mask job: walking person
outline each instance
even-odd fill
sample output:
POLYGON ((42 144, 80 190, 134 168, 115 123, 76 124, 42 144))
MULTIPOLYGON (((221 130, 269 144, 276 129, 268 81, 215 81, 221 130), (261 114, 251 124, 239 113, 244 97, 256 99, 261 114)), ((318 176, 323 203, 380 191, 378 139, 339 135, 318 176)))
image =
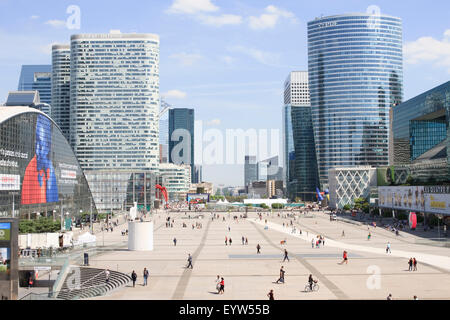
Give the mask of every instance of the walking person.
POLYGON ((223 294, 224 292, 224 279, 222 276, 221 278, 219 292, 219 294, 223 294))
POLYGON ((193 269, 192 261, 192 257, 189 253, 188 255, 188 264, 186 268, 190 268, 193 269))
POLYGON ((109 281, 110 276, 110 272, 109 269, 106 269, 105 272, 105 282, 108 283, 109 281))
POLYGON ((391 245, 389 241, 387 244, 386 251, 387 254, 388 252, 391 253, 391 245))
POLYGON ((392 300, 392 294, 389 294, 387 298, 387 300, 392 300))
POLYGON ((261 248, 260 244, 257 244, 256 248, 257 250, 257 254, 260 254, 260 250, 261 248))
POLYGON ((225 245, 228 245, 228 239, 229 238, 225 237, 225 245))
POLYGON ((220 292, 220 284, 221 280, 219 275, 217 275, 217 277, 215 281, 215 286, 218 293, 220 292))
POLYGON ((417 271, 417 261, 415 257, 413 259, 413 271, 417 271))
POLYGON ((177 239, 175 237, 173 240, 174 245, 175 247, 177 243, 177 239))
POLYGON ((230 247, 232 243, 232 239, 230 237, 229 242, 230 247))
POLYGON ((343 229, 341 236, 344 237, 345 237, 345 233, 343 229))
POLYGON ((244 245, 245 241, 245 239, 242 235, 242 245, 244 245))
POLYGON ((285 283, 285 279, 284 278, 285 272, 283 268, 285 267, 281 266, 280 272, 280 276, 278 280, 277 279, 276 283, 282 282, 283 284, 285 283))
POLYGON ((144 281, 143 285, 146 286, 147 286, 147 280, 149 275, 149 271, 145 268, 144 267, 143 274, 144 281))
POLYGON ((312 248, 314 248, 315 243, 314 239, 314 237, 311 241, 312 248))
POLYGON ((248 245, 248 238, 246 236, 245 241, 245 245, 248 245))
POLYGON ((271 291, 266 295, 269 297, 269 300, 274 300, 274 295, 273 290, 269 290, 271 291))
POLYGON ((135 271, 133 269, 131 276, 133 284, 133 289, 135 286, 135 284, 137 279, 137 275, 135 271))
POLYGON ((411 257, 408 262, 409 267, 409 271, 412 271, 413 269, 413 260, 411 257))
POLYGON ((343 255, 343 261, 339 264, 344 264, 342 263, 348 264, 348 255, 347 251, 344 250, 343 255))
POLYGON ((289 263, 289 259, 287 250, 285 248, 284 253, 284 257, 283 262, 287 259, 289 263))

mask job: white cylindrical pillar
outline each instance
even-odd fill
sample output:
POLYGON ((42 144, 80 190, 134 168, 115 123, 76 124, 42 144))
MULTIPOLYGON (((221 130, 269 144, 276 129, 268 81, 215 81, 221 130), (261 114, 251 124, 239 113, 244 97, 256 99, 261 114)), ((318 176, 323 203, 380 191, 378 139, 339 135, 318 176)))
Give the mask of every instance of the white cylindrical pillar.
POLYGON ((153 222, 141 222, 129 221, 128 224, 128 250, 137 251, 153 251, 153 222))

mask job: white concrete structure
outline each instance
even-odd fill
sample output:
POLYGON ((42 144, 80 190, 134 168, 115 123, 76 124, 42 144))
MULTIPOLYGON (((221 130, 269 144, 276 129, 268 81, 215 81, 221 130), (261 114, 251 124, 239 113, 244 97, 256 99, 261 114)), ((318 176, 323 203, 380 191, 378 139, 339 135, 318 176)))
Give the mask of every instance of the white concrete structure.
POLYGON ((364 167, 334 168, 329 170, 329 187, 330 201, 329 206, 333 208, 342 208, 347 204, 352 205, 355 198, 364 198, 368 199, 370 195, 370 188, 377 186, 376 168, 366 166, 364 167))
POLYGON ((85 170, 123 169, 130 170, 140 169, 157 171, 159 162, 159 106, 160 102, 159 91, 159 36, 152 34, 123 34, 116 32, 107 34, 77 34, 71 36, 70 105, 71 113, 70 126, 71 142, 81 166, 85 170))
POLYGON ((283 204, 287 204, 287 199, 244 199, 244 204, 252 204, 259 205, 264 203, 265 204, 270 207, 271 207, 271 205, 276 203, 283 204))
POLYGON ((135 251, 153 251, 153 229, 154 225, 153 222, 134 222, 129 221, 128 224, 128 250, 135 251))

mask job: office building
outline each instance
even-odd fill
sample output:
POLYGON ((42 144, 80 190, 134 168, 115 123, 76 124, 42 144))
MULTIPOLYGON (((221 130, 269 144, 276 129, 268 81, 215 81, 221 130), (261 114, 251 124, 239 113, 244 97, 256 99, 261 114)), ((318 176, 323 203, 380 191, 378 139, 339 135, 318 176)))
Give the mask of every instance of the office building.
POLYGON ((47 115, 49 115, 51 107, 48 103, 44 103, 40 101, 40 96, 39 91, 35 90, 31 91, 9 91, 7 99, 5 106, 26 106, 34 108, 43 112, 47 115))
POLYGON ((160 158, 160 163, 167 163, 168 161, 169 138, 169 115, 168 110, 172 107, 161 98, 161 104, 159 116, 159 136, 160 158))
POLYGON ((51 116, 51 94, 52 78, 51 65, 23 65, 21 70, 18 87, 18 91, 31 91, 36 90, 39 92, 40 102, 44 104, 41 110, 49 116, 51 116))
POLYGON ((197 183, 194 174, 194 122, 195 120, 194 109, 184 108, 175 108, 169 110, 169 162, 176 164, 188 164, 191 168, 191 179, 193 183, 197 183))
POLYGON ((247 186, 253 182, 258 180, 258 168, 256 160, 256 156, 245 156, 244 171, 244 186, 247 186))
POLYGON ((191 183, 191 165, 178 165, 171 163, 160 163, 159 170, 160 176, 164 178, 164 187, 166 187, 168 195, 170 201, 182 201, 186 199, 186 195, 189 191, 191 183))
POLYGON ((319 187, 318 173, 311 113, 310 98, 308 84, 308 73, 304 71, 296 71, 290 73, 284 84, 283 130, 284 170, 284 176, 283 178, 287 193, 288 198, 292 200, 298 198, 304 201, 310 201, 314 200, 316 187, 319 187))
POLYGON ((337 167, 378 166, 389 165, 389 109, 402 102, 402 85, 403 81, 402 60, 402 23, 400 18, 383 15, 376 16, 365 13, 355 13, 317 18, 308 23, 308 68, 312 118, 320 182, 323 189, 328 186, 328 170, 337 167))
POLYGON ((70 62, 70 45, 52 45, 52 75, 51 98, 52 111, 51 116, 58 125, 66 138, 70 141, 70 62))
POLYGON ((203 181, 202 170, 202 166, 200 165, 194 165, 194 175, 193 173, 194 180, 193 178, 192 183, 201 183, 203 181))
POLYGON ((77 34, 71 36, 70 77, 70 134, 74 149, 81 166, 85 170, 144 170, 157 171, 160 159, 159 153, 158 118, 160 109, 159 102, 159 36, 152 34, 123 34, 118 31, 113 31, 108 34, 77 34))

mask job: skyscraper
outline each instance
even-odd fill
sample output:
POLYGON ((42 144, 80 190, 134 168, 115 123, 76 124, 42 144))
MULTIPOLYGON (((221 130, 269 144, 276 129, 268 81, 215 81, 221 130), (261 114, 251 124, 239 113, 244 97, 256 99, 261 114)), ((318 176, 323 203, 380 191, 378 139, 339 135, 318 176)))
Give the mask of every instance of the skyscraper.
POLYGON ((168 161, 169 134, 169 129, 168 110, 172 107, 161 98, 161 104, 159 118, 159 137, 160 159, 160 163, 167 163, 168 161))
POLYGON ((246 187, 254 181, 258 181, 258 165, 256 161, 256 156, 247 156, 249 155, 245 156, 244 171, 244 186, 246 187))
POLYGON ((71 141, 80 164, 84 170, 119 169, 129 169, 157 170, 159 163, 158 119, 159 109, 159 36, 151 34, 125 34, 115 31, 108 34, 79 34, 71 36, 71 44, 70 87, 71 93, 70 106, 71 110, 70 127, 71 141))
POLYGON ((284 178, 288 198, 293 200, 298 197, 305 201, 309 201, 314 200, 316 187, 319 187, 317 164, 311 114, 310 99, 308 83, 308 72, 304 71, 294 71, 289 74, 284 84, 283 130, 283 134, 285 170, 284 178))
MULTIPOLYGON (((40 102, 45 103, 51 105, 51 94, 52 80, 51 65, 22 65, 21 72, 18 87, 18 91, 26 91, 35 90, 39 91, 40 102)), ((50 110, 43 110, 47 115, 51 116, 51 107, 50 110)))
POLYGON ((311 109, 320 181, 326 188, 328 181, 328 170, 335 167, 372 166, 388 165, 389 131, 389 109, 402 101, 402 19, 385 15, 370 15, 366 13, 356 13, 318 18, 308 23, 308 52, 309 86, 311 97, 311 109))
POLYGON ((51 98, 52 112, 51 116, 58 125, 66 138, 70 143, 70 45, 52 45, 52 75, 51 98))
POLYGON ((194 171, 194 119, 195 121, 194 109, 184 108, 175 108, 169 110, 169 163, 184 164, 190 165, 191 169, 191 179, 192 183, 197 183, 194 171))

